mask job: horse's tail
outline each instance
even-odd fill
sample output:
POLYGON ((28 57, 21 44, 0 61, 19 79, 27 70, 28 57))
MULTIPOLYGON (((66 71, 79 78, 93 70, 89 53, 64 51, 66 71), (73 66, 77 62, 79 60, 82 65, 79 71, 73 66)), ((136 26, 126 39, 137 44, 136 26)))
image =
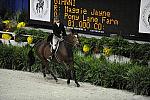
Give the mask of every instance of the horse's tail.
POLYGON ((35 62, 35 58, 33 50, 34 45, 33 48, 32 46, 28 53, 28 64, 30 68, 35 62))
POLYGON ((36 42, 33 47, 31 47, 28 53, 28 60, 27 61, 30 68, 28 69, 31 70, 31 66, 35 63, 35 57, 33 49, 35 48, 35 46, 42 40, 40 40, 36 42))
POLYGON ((39 40, 35 43, 33 47, 31 47, 28 53, 28 64, 30 68, 35 62, 35 57, 33 49, 42 41, 41 39, 39 40))

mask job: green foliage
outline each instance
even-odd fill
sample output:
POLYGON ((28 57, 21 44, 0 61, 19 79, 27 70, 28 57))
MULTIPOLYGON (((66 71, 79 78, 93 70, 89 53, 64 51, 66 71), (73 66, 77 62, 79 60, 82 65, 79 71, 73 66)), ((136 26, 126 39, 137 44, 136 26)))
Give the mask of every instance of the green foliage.
POLYGON ((129 69, 127 73, 127 77, 126 78, 128 83, 126 88, 129 90, 134 92, 138 94, 143 94, 150 95, 150 68, 142 67, 135 65, 133 66, 129 69))
POLYGON ((3 20, 9 20, 10 21, 6 26, 4 23, 3 28, 4 32, 6 30, 8 30, 12 32, 16 30, 17 28, 18 23, 21 22, 25 22, 27 25, 28 20, 27 22, 28 18, 28 16, 26 12, 24 11, 18 11, 14 13, 12 12, 9 11, 11 10, 5 10, 7 11, 3 10, 4 12, 3 11, 4 15, 2 17, 3 20))
POLYGON ((16 38, 15 41, 20 42, 26 42, 27 41, 27 37, 29 36, 23 36, 26 35, 32 35, 33 37, 33 43, 36 43, 38 40, 43 39, 47 39, 47 38, 49 34, 49 33, 41 31, 42 30, 38 30, 30 29, 32 30, 21 29, 17 29, 14 33, 16 34, 16 38))
POLYGON ((15 20, 17 22, 23 22, 21 21, 26 22, 28 21, 28 16, 26 11, 25 10, 21 11, 17 10, 19 11, 13 12, 9 9, 3 9, 2 12, 2 19, 5 20, 15 20))
POLYGON ((92 44, 90 43, 94 42, 96 43, 96 47, 98 47, 101 54, 103 50, 103 46, 104 47, 106 46, 111 48, 112 50, 112 54, 119 55, 126 57, 131 58, 133 63, 137 63, 141 65, 147 65, 147 62, 150 61, 150 44, 147 43, 143 44, 139 44, 135 42, 136 43, 131 43, 121 37, 112 37, 114 38, 102 37, 101 39, 91 38, 80 37, 81 47, 83 47, 83 45, 89 43, 87 44, 92 44))
POLYGON ((27 12, 24 10, 19 13, 17 21, 19 22, 23 22, 27 23, 29 18, 28 17, 28 12, 27 12))
POLYGON ((108 45, 111 46, 114 54, 120 55, 128 57, 129 51, 128 52, 128 47, 130 47, 130 43, 126 40, 125 40, 121 37, 115 37, 111 39, 108 45))
MULTIPOLYGON (((146 44, 130 43, 122 38, 120 37, 110 38, 104 37, 100 39, 92 38, 88 39, 84 37, 80 37, 80 40, 81 44, 80 49, 75 49, 74 52, 74 58, 77 75, 78 80, 84 82, 89 82, 93 84, 98 85, 105 87, 111 88, 124 89, 131 91, 137 94, 148 95, 150 95, 150 69, 146 65, 145 67, 143 62, 146 62, 150 60, 150 44, 146 44), (107 61, 105 57, 106 56, 101 55, 99 59, 95 58, 93 55, 81 56, 78 52, 82 50, 84 44, 89 44, 90 46, 93 42, 97 44, 95 45, 100 49, 100 53, 102 53, 103 49, 103 47, 107 46, 111 48, 112 48, 113 55, 114 54, 126 56, 131 58, 133 62, 129 63, 122 64, 114 62, 112 63, 107 61), (143 63, 138 63, 136 62, 141 62, 143 63)), ((27 55, 30 48, 31 47, 18 47, 10 45, 0 45, 0 67, 3 68, 13 69, 20 70, 28 70, 27 55)), ((19 35, 25 34, 26 35, 32 35, 34 39, 34 44, 37 40, 42 39, 46 39, 48 35, 48 33, 38 30, 32 30, 18 29, 20 30, 16 30, 16 34, 19 35)), ((64 66, 60 65, 56 65, 52 63, 48 63, 53 72, 62 78, 67 78, 66 72, 66 68, 64 66)), ((34 65, 31 66, 32 73, 33 72, 37 72, 41 71, 41 62, 36 56, 36 61, 34 65)), ((23 41, 23 39, 22 39, 18 41, 23 41)))
POLYGON ((5 45, 0 45, 0 65, 1 65, 0 67, 3 68, 12 69, 21 70, 25 70, 25 67, 26 69, 28 65, 27 64, 27 55, 26 57, 28 50, 28 48, 24 47, 18 47, 10 45, 7 45, 3 44, 5 45))
POLYGON ((77 71, 77 76, 78 80, 85 82, 89 82, 93 84, 98 85, 105 87, 112 88, 125 89, 133 92, 137 94, 148 95, 150 95, 150 68, 144 67, 139 66, 135 64, 126 63, 126 64, 113 63, 107 62, 103 55, 100 59, 96 59, 91 56, 82 57, 78 55, 76 55, 75 60, 78 66, 76 67, 77 71))
POLYGON ((47 39, 47 38, 49 34, 49 33, 41 31, 42 30, 27 30, 27 34, 29 35, 33 35, 33 43, 37 42, 39 39, 47 39))
MULTIPOLYGON (((105 87, 112 88, 125 89, 131 91, 132 91, 137 94, 148 95, 150 95, 150 68, 142 66, 136 65, 138 64, 127 63, 123 64, 117 63, 113 62, 115 63, 108 62, 105 58, 105 56, 101 56, 99 59, 95 58, 91 55, 87 56, 83 56, 79 55, 78 50, 77 48, 74 53, 74 58, 76 71, 77 73, 77 77, 79 81, 88 82, 93 83, 91 84, 99 85, 105 87)), ((0 45, 0 67, 3 68, 19 70, 23 70, 28 71, 29 68, 28 67, 27 58, 28 52, 30 49, 31 48, 27 46, 25 47, 18 47, 10 45, 0 45)), ((57 65, 52 63, 49 63, 50 69, 59 77, 63 78, 67 78, 66 72, 66 68, 65 67, 61 65, 57 65)), ((41 62, 36 56, 36 61, 34 65, 31 66, 31 71, 33 72, 37 72, 41 71, 41 62)))

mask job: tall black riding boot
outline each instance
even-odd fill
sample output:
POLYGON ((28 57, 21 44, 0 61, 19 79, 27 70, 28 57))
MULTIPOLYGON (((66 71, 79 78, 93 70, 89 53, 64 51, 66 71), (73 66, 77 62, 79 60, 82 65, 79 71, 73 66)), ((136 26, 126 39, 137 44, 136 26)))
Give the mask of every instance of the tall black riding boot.
POLYGON ((55 51, 56 50, 52 49, 52 60, 55 56, 55 51))

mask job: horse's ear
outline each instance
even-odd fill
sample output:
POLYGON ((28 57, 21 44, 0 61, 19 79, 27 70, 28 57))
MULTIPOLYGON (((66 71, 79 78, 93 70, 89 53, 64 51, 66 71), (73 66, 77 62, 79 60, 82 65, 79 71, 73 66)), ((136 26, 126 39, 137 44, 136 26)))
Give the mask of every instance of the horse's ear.
POLYGON ((71 33, 74 35, 75 34, 75 30, 73 29, 71 29, 71 33))
POLYGON ((72 35, 75 35, 75 33, 71 32, 72 35))
POLYGON ((72 33, 71 29, 67 28, 66 31, 68 35, 72 34, 72 33))
POLYGON ((73 36, 74 34, 77 38, 78 36, 78 34, 73 28, 71 32, 73 36))

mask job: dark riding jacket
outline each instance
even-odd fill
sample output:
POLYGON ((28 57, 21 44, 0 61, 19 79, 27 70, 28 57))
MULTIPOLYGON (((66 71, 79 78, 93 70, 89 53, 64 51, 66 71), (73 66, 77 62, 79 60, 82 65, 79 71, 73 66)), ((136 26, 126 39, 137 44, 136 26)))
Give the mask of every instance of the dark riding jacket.
POLYGON ((60 38, 61 38, 61 33, 62 35, 63 36, 67 36, 65 29, 63 24, 61 22, 59 26, 55 23, 54 23, 52 27, 53 31, 53 34, 60 38))

